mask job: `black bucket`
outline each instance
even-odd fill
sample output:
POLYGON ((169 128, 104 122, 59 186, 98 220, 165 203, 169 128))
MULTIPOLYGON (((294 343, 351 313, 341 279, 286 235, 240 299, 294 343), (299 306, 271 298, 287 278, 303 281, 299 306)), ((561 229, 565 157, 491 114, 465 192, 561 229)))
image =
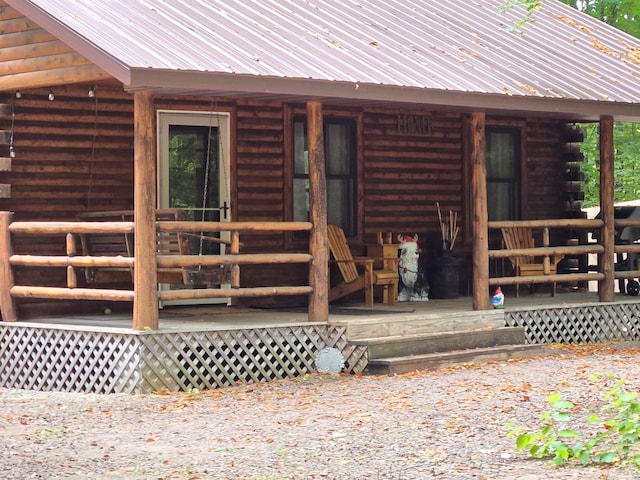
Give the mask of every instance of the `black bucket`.
POLYGON ((459 297, 459 259, 454 256, 450 251, 445 251, 433 258, 429 269, 430 273, 429 278, 429 299, 454 299, 459 297))

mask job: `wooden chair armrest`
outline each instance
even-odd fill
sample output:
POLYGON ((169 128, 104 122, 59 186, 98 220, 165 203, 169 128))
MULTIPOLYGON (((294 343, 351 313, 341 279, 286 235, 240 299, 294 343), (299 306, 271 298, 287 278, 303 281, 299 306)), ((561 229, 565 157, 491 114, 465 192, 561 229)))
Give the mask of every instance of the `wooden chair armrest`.
POLYGON ((355 257, 353 257, 353 259, 354 263, 361 264, 373 263, 374 261, 374 259, 369 257, 357 256, 355 257))
MULTIPOLYGON (((179 234, 185 236, 191 237, 199 239, 201 238, 205 241, 211 242, 212 243, 223 244, 229 246, 231 245, 231 241, 226 240, 215 237, 184 232, 180 232, 179 234)), ((240 246, 244 246, 242 242, 241 241, 240 246)))

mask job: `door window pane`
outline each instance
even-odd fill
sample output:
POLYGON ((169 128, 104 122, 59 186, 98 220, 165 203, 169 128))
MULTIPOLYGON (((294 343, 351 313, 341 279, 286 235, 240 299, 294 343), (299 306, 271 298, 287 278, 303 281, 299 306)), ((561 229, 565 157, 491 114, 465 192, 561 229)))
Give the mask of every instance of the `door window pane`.
MULTIPOLYGON (((218 129, 205 126, 179 125, 169 125, 169 208, 178 208, 184 210, 189 220, 220 221, 220 210, 217 209, 220 203, 218 159, 218 129)), ((204 254, 220 254, 220 245, 212 242, 198 242, 194 236, 193 241, 193 251, 200 251, 204 254)), ((218 232, 203 232, 209 236, 220 237, 218 232)))

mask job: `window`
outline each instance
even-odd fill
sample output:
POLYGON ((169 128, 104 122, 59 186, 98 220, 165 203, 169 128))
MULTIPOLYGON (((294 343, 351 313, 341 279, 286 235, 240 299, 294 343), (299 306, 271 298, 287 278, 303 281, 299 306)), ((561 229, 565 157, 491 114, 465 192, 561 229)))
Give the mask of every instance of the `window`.
MULTIPOLYGON (((354 120, 348 119, 325 118, 323 128, 324 136, 325 161, 327 192, 328 222, 341 227, 347 236, 351 237, 356 235, 356 124, 354 120)), ((306 118, 294 118, 293 133, 294 176, 293 181, 293 221, 309 221, 309 174, 306 118)))
POLYGON ((486 127, 486 155, 488 211, 489 221, 516 220, 521 219, 521 204, 520 200, 521 192, 521 163, 520 130, 513 128, 486 127))

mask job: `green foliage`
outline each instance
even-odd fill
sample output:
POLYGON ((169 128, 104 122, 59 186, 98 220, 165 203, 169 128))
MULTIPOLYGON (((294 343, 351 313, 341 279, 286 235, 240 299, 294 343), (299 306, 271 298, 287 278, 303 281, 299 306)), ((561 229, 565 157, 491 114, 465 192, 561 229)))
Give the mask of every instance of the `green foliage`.
POLYGON ((564 3, 578 9, 587 14, 640 39, 640 3, 636 0, 560 0, 564 3))
POLYGON ((551 408, 541 415, 542 425, 538 431, 529 432, 523 427, 515 427, 511 424, 507 425, 508 437, 516 437, 516 450, 521 451, 526 450, 533 458, 549 458, 559 467, 571 461, 576 461, 583 465, 597 464, 604 465, 625 462, 640 467, 640 404, 637 392, 626 391, 623 381, 616 381, 612 375, 598 375, 594 376, 594 381, 604 377, 614 382, 604 396, 605 404, 600 413, 590 415, 586 420, 587 432, 582 433, 567 426, 571 423, 575 423, 572 414, 579 410, 574 403, 563 399, 558 391, 546 398, 551 408))
MULTIPOLYGON (((640 185, 638 181, 640 174, 640 166, 638 162, 637 152, 640 151, 640 124, 635 123, 615 122, 614 127, 614 194, 616 203, 640 198, 640 185)), ((599 202, 599 185, 600 177, 599 162, 600 158, 599 145, 599 125, 595 124, 585 124, 581 125, 585 133, 585 140, 580 149, 584 155, 585 159, 582 169, 585 175, 583 190, 585 194, 584 207, 598 206, 599 202)))
POLYGON ((535 20, 532 15, 535 11, 540 9, 541 7, 542 0, 506 0, 497 11, 502 14, 511 9, 522 6, 526 9, 526 13, 523 18, 515 22, 513 26, 509 27, 508 30, 512 31, 522 27, 528 23, 535 23, 535 20))
MULTIPOLYGON (((616 123, 614 134, 615 156, 614 162, 615 202, 621 202, 640 198, 640 187, 638 183, 639 160, 636 153, 640 151, 640 125, 633 123, 616 123)), ((636 0, 560 0, 566 4, 640 39, 640 2, 636 0)), ((585 195, 584 208, 599 205, 599 165, 598 124, 581 125, 585 131, 585 141, 581 148, 586 158, 582 169, 585 175, 584 189, 585 195)), ((502 13, 514 7, 523 7, 527 10, 524 18, 514 24, 518 29, 527 23, 535 23, 531 14, 542 7, 544 0, 505 0, 499 11, 502 13)))

